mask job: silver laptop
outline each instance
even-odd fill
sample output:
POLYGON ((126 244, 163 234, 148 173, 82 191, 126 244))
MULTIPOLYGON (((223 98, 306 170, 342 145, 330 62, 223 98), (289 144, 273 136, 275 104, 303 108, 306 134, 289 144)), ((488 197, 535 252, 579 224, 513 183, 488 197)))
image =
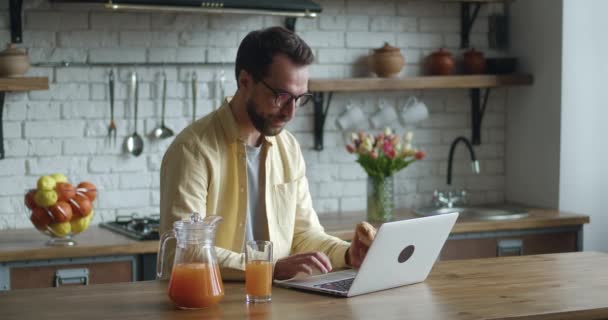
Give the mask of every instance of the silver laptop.
POLYGON ((275 281, 276 284, 281 286, 326 293, 345 297, 349 297, 386 289, 417 283, 424 281, 430 272, 448 236, 458 217, 458 212, 453 213, 385 223, 381 225, 363 263, 357 272, 353 269, 308 277, 304 279, 296 279, 284 281, 275 281))

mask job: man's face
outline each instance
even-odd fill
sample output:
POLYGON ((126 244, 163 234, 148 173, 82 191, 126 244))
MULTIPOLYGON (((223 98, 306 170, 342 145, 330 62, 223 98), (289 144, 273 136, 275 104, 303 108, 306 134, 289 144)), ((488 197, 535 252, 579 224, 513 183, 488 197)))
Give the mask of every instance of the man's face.
POLYGON ((250 97, 246 102, 246 107, 247 113, 254 127, 262 134, 266 136, 273 136, 279 134, 287 123, 294 117, 297 108, 295 101, 292 100, 282 107, 276 105, 275 100, 276 96, 275 92, 284 93, 288 93, 294 96, 298 96, 307 92, 308 74, 308 68, 305 66, 299 66, 290 61, 285 55, 279 54, 274 57, 270 70, 269 75, 263 79, 266 85, 260 81, 253 83, 250 97))

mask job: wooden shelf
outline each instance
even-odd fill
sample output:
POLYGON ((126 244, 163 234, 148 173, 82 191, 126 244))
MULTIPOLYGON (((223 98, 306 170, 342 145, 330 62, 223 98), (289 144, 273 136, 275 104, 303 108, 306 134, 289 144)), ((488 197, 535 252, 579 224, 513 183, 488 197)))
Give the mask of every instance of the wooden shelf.
POLYGON ((0 77, 0 92, 15 91, 45 90, 49 90, 49 83, 47 77, 16 77, 4 78, 0 77))
POLYGON ((314 130, 315 150, 319 151, 323 150, 324 125, 331 99, 334 92, 388 91, 419 89, 470 89, 471 102, 472 144, 477 145, 481 144, 481 123, 489 92, 491 88, 512 86, 531 85, 533 81, 533 76, 529 74, 511 74, 509 75, 465 75, 443 76, 430 76, 395 78, 361 78, 339 79, 311 79, 308 84, 309 90, 314 94, 314 130), (481 92, 484 88, 483 102, 481 92))
POLYGON ((466 75, 444 76, 429 76, 398 78, 361 78, 339 79, 311 79, 309 82, 309 90, 312 92, 339 92, 362 91, 389 91, 415 89, 444 89, 457 88, 461 89, 466 88, 491 88, 507 86, 530 85, 533 83, 533 76, 526 74, 517 74, 515 75, 466 75))

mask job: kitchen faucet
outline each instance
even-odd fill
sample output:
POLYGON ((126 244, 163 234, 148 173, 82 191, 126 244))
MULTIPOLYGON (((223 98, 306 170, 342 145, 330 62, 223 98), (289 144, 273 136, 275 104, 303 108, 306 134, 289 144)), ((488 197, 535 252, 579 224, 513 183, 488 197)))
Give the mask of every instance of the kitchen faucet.
MULTIPOLYGON (((471 143, 467 138, 461 136, 458 137, 452 142, 449 153, 447 173, 447 185, 451 187, 452 177, 452 168, 454 151, 456 146, 459 142, 463 142, 468 149, 470 154, 471 160, 472 169, 474 173, 479 174, 480 170, 479 162, 477 161, 474 150, 471 143)), ((446 206, 451 209, 455 203, 458 202, 466 203, 466 190, 461 190, 459 195, 453 194, 451 190, 447 191, 447 193, 435 190, 434 193, 433 198, 435 205, 439 207, 446 206)))

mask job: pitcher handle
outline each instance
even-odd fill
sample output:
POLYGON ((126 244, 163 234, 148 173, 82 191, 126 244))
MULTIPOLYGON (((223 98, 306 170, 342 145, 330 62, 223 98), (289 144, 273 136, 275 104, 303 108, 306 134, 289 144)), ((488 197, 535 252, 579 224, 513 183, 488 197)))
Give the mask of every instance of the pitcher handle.
POLYGON ((159 243, 159 251, 157 257, 156 271, 157 279, 161 279, 163 272, 163 265, 165 250, 165 246, 167 241, 172 238, 176 238, 175 232, 174 230, 170 230, 170 231, 165 232, 162 236, 159 243))

